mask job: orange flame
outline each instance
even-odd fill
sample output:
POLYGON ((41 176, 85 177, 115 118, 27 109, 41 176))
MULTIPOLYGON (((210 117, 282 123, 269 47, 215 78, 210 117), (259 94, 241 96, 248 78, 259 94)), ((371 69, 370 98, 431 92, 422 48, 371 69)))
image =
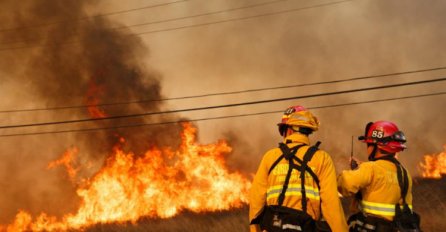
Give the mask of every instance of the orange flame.
MULTIPOLYGON (((30 214, 21 211, 17 214, 14 222, 7 227, 6 231, 56 231, 72 229, 82 229, 97 223, 136 221, 143 216, 164 218, 171 217, 186 209, 195 212, 205 212, 223 210, 240 207, 247 202, 247 193, 251 183, 239 173, 230 173, 225 166, 224 154, 230 152, 231 148, 225 141, 221 140, 214 144, 203 145, 196 142, 196 129, 190 123, 183 123, 182 143, 178 151, 173 151, 168 148, 162 150, 155 147, 146 152, 143 156, 137 157, 131 153, 126 153, 116 146, 112 155, 106 161, 101 169, 91 179, 85 180, 84 185, 78 188, 77 193, 81 199, 81 203, 76 213, 65 215, 60 221, 43 213, 33 220, 30 214)), ((65 152, 61 160, 66 160, 72 152, 65 152)), ((65 161, 51 162, 67 165, 65 161)))
POLYGON ((420 166, 423 172, 422 175, 425 178, 433 178, 438 179, 442 178, 442 176, 446 175, 446 143, 443 147, 444 151, 438 154, 428 155, 424 155, 424 163, 420 163, 420 166))
POLYGON ((101 109, 97 106, 100 102, 99 97, 104 93, 104 89, 102 86, 95 84, 97 83, 93 80, 92 79, 89 83, 89 87, 86 96, 87 94, 85 101, 88 106, 87 110, 88 108, 89 115, 93 118, 102 118, 107 116, 104 110, 101 109))
POLYGON ((75 178, 79 168, 75 168, 73 167, 73 163, 75 163, 76 154, 80 151, 76 148, 71 148, 64 152, 64 153, 60 159, 53 161, 48 164, 47 169, 52 169, 58 166, 63 165, 65 168, 69 177, 72 182, 75 182, 75 178))

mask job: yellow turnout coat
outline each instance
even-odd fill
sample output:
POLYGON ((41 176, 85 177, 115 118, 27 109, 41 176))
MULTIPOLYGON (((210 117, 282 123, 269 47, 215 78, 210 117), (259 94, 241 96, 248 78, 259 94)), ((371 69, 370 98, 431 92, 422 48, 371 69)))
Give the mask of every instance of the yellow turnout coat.
MULTIPOLYGON (((335 169, 331 158, 328 153, 319 149, 308 163, 308 165, 318 177, 321 190, 319 191, 316 183, 308 172, 306 172, 305 186, 307 201, 307 212, 313 219, 318 220, 320 216, 320 202, 322 202, 322 207, 323 216, 334 232, 346 232, 348 229, 345 219, 343 210, 338 196, 335 169)), ((268 151, 263 157, 253 181, 249 196, 250 201, 249 218, 250 222, 260 215, 265 205, 277 205, 279 196, 283 187, 289 164, 286 159, 282 159, 268 175, 269 170, 273 164, 282 154, 281 148, 275 148, 268 151)), ((299 210, 302 210, 301 197, 301 182, 298 170, 293 170, 285 196, 283 206, 299 210)), ((299 149, 296 155, 301 161, 309 146, 309 140, 307 136, 299 133, 294 133, 285 138, 289 148, 302 144, 306 145, 299 149)), ((258 225, 251 225, 251 231, 260 231, 258 225)))

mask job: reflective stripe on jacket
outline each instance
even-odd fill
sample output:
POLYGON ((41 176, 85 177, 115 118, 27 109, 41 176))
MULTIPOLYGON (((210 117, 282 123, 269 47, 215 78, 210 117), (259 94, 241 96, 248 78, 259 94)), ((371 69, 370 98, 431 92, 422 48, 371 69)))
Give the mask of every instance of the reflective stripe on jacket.
MULTIPOLYGON (((320 191, 310 174, 305 173, 305 187, 307 199, 307 212, 313 219, 318 220, 320 215, 320 199, 322 199, 322 209, 324 217, 334 232, 346 232, 348 229, 343 210, 337 193, 336 176, 335 169, 331 157, 324 151, 318 150, 314 155, 308 165, 318 177, 321 189, 320 191)), ((283 154, 279 148, 275 148, 268 151, 263 157, 253 181, 249 196, 250 200, 249 220, 251 221, 257 217, 262 211, 265 204, 270 205, 278 205, 278 197, 281 193, 288 168, 288 161, 283 158, 268 176, 269 170, 275 161, 283 154)), ((299 210, 302 210, 301 201, 301 184, 298 170, 293 170, 283 203, 283 206, 299 210)), ((285 141, 289 140, 292 142, 287 144, 290 148, 300 144, 304 144, 309 145, 309 140, 307 136, 297 133, 295 133, 285 138, 285 141)), ((310 146, 304 146, 298 150, 296 156, 301 160, 310 146)), ((256 231, 255 227, 251 225, 251 231, 256 231)))
MULTIPOLYGON (((401 197, 395 164, 389 161, 383 160, 376 160, 378 161, 365 162, 360 165, 358 169, 354 170, 344 170, 338 178, 338 189, 343 196, 351 196, 355 194, 359 191, 362 195, 362 199, 360 203, 360 209, 365 213, 384 218, 391 221, 395 214, 395 204, 399 202, 401 197)), ((412 200, 412 181, 409 173, 408 175, 409 183, 408 192, 406 198, 407 203, 411 208, 412 200)))
MULTIPOLYGON (((278 185, 276 186, 271 186, 267 191, 267 201, 269 201, 274 198, 278 198, 283 189, 283 185, 278 185)), ((301 195, 301 184, 289 184, 285 194, 286 197, 295 196, 299 196, 300 199, 301 195)), ((319 190, 316 188, 311 187, 307 185, 305 187, 306 197, 310 199, 318 201, 320 200, 320 197, 319 190)))
MULTIPOLYGON (((360 204, 361 208, 362 211, 369 214, 384 216, 389 216, 393 217, 395 214, 395 204, 387 204, 371 202, 363 200, 362 200, 360 204)), ((410 203, 408 208, 412 209, 412 205, 410 203)))

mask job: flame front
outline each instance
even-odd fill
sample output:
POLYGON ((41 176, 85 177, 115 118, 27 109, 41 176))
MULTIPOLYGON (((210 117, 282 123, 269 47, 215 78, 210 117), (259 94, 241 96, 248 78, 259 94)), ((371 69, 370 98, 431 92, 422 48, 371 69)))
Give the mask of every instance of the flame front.
POLYGON ((443 147, 444 151, 438 154, 429 155, 425 155, 424 158, 424 163, 421 163, 420 166, 422 170, 422 176, 425 178, 433 178, 438 179, 442 178, 442 176, 446 175, 446 145, 443 145, 443 147))
MULTIPOLYGON (((141 217, 157 217, 164 218, 171 217, 185 209, 195 212, 205 212, 230 209, 236 207, 240 207, 247 202, 247 193, 250 185, 248 180, 238 173, 230 173, 226 167, 224 157, 231 149, 225 141, 221 140, 214 144, 202 145, 196 143, 196 129, 189 123, 183 124, 182 143, 178 151, 173 151, 169 148, 161 149, 154 147, 148 151, 140 158, 131 153, 125 153, 119 146, 115 146, 113 154, 106 161, 103 167, 90 179, 83 181, 83 185, 77 189, 77 193, 81 200, 79 208, 75 214, 65 215, 62 219, 58 220, 43 213, 34 219, 28 213, 21 211, 17 214, 14 222, 6 227, 6 231, 48 231, 74 229, 81 229, 97 223, 137 221, 141 217)), ((77 153, 77 149, 64 154, 65 159, 55 163, 70 167, 66 161, 73 152, 77 153)))

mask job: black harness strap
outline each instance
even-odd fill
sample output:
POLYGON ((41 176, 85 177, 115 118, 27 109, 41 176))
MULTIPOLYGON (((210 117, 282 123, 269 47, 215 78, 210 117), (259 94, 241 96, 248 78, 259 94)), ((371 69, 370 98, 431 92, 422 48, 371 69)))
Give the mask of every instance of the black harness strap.
POLYGON ((293 165, 292 159, 288 159, 289 162, 289 166, 285 180, 282 190, 278 198, 278 205, 281 206, 282 206, 284 200, 285 194, 288 188, 289 182, 293 168, 294 168, 293 165))
POLYGON ((403 201, 403 204, 406 204, 406 197, 408 189, 408 182, 407 173, 405 169, 400 165, 397 165, 398 180, 401 191, 401 197, 403 201))
POLYGON ((307 164, 312 158, 315 153, 318 149, 319 144, 320 146, 320 142, 319 140, 316 144, 316 145, 310 147, 305 154, 303 158, 303 161, 301 165, 301 170, 300 175, 301 181, 301 185, 302 205, 302 209, 306 214, 307 210, 306 192, 305 189, 305 170, 306 172, 309 168, 310 170, 312 169, 308 167, 307 164))
MULTIPOLYGON (((406 207, 407 204, 406 199, 406 195, 407 197, 409 183, 407 171, 406 170, 394 156, 385 156, 378 159, 387 160, 393 163, 394 163, 397 169, 397 173, 398 183, 400 187, 401 198, 402 198, 403 203, 403 207, 406 207)), ((399 206, 399 202, 397 205, 399 206)))
POLYGON ((314 154, 318 149, 320 142, 318 141, 316 145, 309 147, 302 160, 296 157, 297 150, 305 145, 301 144, 290 149, 286 144, 280 143, 279 146, 283 153, 273 164, 269 170, 268 175, 272 171, 279 162, 284 158, 289 161, 289 166, 283 187, 278 199, 278 205, 282 206, 289 183, 291 176, 292 170, 295 169, 300 172, 301 184, 301 189, 302 199, 301 197, 302 205, 302 211, 307 212, 307 204, 305 186, 305 172, 308 172, 312 177, 320 190, 319 181, 316 175, 311 168, 306 165, 312 158, 314 154), (301 165, 298 165, 292 161, 294 160, 301 165))
POLYGON ((388 155, 390 156, 385 156, 378 159, 387 160, 395 164, 396 168, 396 172, 398 179, 398 185, 400 186, 401 198, 403 202, 403 204, 402 205, 399 203, 395 204, 395 214, 400 213, 401 213, 401 206, 404 206, 403 207, 403 211, 407 211, 412 212, 412 210, 410 210, 409 206, 406 201, 406 199, 407 193, 409 189, 409 177, 408 177, 406 169, 401 164, 394 156, 388 155))
MULTIPOLYGON (((319 181, 317 176, 310 167, 307 166, 306 169, 307 172, 311 175, 318 187, 319 190, 320 188, 319 181)), ((301 166, 302 164, 302 162, 304 162, 296 157, 293 157, 294 161, 298 162, 301 166)))
POLYGON ((291 157, 295 157, 296 152, 297 153, 298 149, 305 145, 304 144, 298 145, 290 149, 287 145, 283 143, 279 143, 279 147, 282 151, 282 155, 274 162, 269 171, 268 174, 275 168, 280 161, 284 158, 289 161, 289 168, 287 172, 287 176, 286 176, 284 185, 278 199, 278 206, 282 206, 284 199, 286 190, 287 190, 292 171, 294 164, 292 161, 291 157))
POLYGON ((420 226, 420 217, 416 212, 412 211, 406 201, 406 197, 408 192, 409 184, 409 178, 408 174, 406 170, 394 156, 390 155, 391 156, 386 156, 379 159, 387 160, 395 164, 397 168, 397 173, 398 181, 400 189, 402 204, 401 205, 398 201, 395 205, 395 215, 393 223, 397 231, 406 231, 419 232, 421 231, 420 226))
POLYGON ((283 158, 290 159, 286 157, 294 157, 297 151, 300 147, 304 146, 304 144, 298 145, 290 149, 287 145, 283 143, 279 143, 279 148, 281 149, 282 153, 282 155, 273 163, 268 172, 268 176, 271 172, 283 158))
POLYGON ((403 204, 406 204, 406 196, 408 192, 409 183, 408 176, 406 169, 401 166, 402 172, 403 170, 404 183, 404 187, 402 192, 401 195, 403 199, 403 204))

